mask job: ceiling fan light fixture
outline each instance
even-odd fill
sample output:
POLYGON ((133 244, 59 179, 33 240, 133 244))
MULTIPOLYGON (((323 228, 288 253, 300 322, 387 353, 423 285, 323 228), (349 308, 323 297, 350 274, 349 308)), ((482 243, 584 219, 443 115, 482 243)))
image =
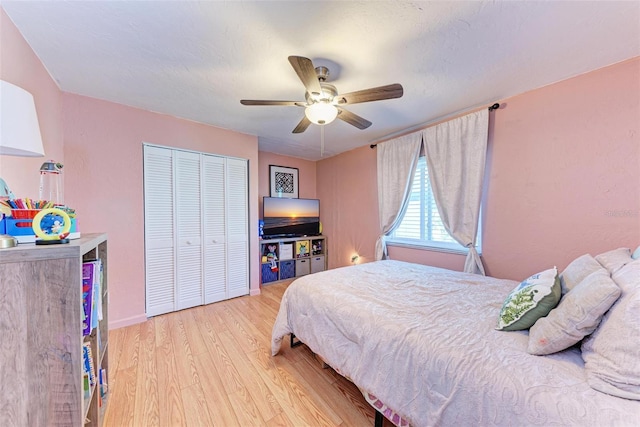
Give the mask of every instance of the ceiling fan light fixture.
POLYGON ((338 112, 337 108, 333 105, 329 103, 325 102, 318 102, 306 107, 305 112, 306 117, 313 123, 319 125, 325 125, 331 123, 337 116, 338 112))

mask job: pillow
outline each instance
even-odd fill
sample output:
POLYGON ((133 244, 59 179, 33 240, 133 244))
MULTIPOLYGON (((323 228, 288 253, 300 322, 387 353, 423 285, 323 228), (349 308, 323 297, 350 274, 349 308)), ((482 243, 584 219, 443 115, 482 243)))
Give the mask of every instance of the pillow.
POLYGON ((557 305, 561 295, 561 288, 556 267, 531 276, 518 285, 509 295, 502 306, 499 317, 497 330, 513 331, 527 329, 533 325, 539 318, 545 316, 557 305))
POLYGON ((634 259, 639 259, 640 257, 640 246, 633 252, 634 253, 630 256, 634 259))
POLYGON ((640 400, 640 258, 626 265, 615 273, 612 278, 621 289, 622 293, 620 297, 603 318, 600 325, 593 334, 582 342, 582 356, 585 362, 585 369, 589 385, 598 391, 627 399, 640 400))
POLYGON ((630 250, 629 248, 621 248, 612 250, 596 256, 595 259, 604 267, 608 270, 610 274, 613 274, 625 265, 632 261, 630 250))
POLYGON ((554 353, 565 349, 577 343, 596 329, 604 315, 620 296, 621 290, 611 278, 606 270, 601 267, 597 271, 593 272, 579 283, 561 299, 560 304, 546 316, 541 318, 529 330, 528 354, 543 355, 554 353))
POLYGON ((600 263, 589 254, 585 254, 572 261, 565 269, 560 276, 560 279, 563 295, 568 292, 587 276, 603 268, 600 263))

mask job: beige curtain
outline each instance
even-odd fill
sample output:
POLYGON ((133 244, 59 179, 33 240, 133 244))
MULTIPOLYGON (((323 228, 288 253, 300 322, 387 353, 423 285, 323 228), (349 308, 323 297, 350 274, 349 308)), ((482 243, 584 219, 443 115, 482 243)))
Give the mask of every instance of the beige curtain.
POLYGON ((377 144, 377 172, 379 215, 381 233, 376 243, 376 261, 387 257, 386 235, 398 226, 407 203, 422 144, 422 137, 421 132, 400 137, 381 143, 377 144))
POLYGON ((426 129, 422 131, 430 181, 437 207, 445 228, 458 242, 469 250, 463 271, 485 275, 484 267, 475 247, 478 228, 485 164, 488 133, 488 109, 479 111, 426 129))

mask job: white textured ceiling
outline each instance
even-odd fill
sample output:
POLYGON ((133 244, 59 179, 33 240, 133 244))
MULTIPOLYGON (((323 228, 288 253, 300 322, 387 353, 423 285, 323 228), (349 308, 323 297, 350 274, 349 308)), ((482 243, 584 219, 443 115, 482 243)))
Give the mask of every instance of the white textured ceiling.
POLYGON ((314 160, 320 158, 320 128, 312 124, 304 134, 290 133, 303 116, 303 108, 282 106, 242 106, 239 99, 304 100, 304 87, 286 59, 290 55, 304 56, 331 69, 330 81, 343 93, 394 83, 404 85, 403 98, 352 105, 347 109, 373 122, 372 127, 361 131, 339 120, 325 126, 325 157, 365 145, 406 129, 413 128, 458 112, 478 107, 589 71, 640 55, 640 1, 508 1, 318 1, 83 1, 1 1, 3 7, 62 90, 171 115, 258 136, 261 150, 314 160))

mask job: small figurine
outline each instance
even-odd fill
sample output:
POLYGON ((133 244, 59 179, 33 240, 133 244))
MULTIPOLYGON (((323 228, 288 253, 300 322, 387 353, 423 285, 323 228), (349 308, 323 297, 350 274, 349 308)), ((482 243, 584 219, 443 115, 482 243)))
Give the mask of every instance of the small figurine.
POLYGON ((299 247, 299 255, 302 257, 306 256, 307 252, 307 244, 302 242, 300 242, 299 247))
POLYGON ((267 256, 266 254, 267 260, 271 265, 271 271, 273 272, 277 272, 278 270, 278 266, 276 261, 278 260, 276 252, 277 245, 268 245, 267 250, 268 248, 267 256))

